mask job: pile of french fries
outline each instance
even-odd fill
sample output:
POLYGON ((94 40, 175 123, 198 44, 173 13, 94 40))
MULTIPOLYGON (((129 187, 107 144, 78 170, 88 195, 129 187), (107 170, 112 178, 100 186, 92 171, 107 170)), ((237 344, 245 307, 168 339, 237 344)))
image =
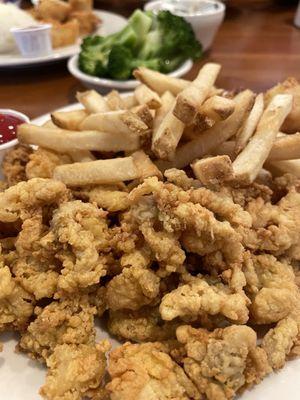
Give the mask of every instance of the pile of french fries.
POLYGON ((77 98, 83 108, 69 112, 54 112, 49 120, 42 126, 24 124, 19 127, 18 138, 21 143, 40 146, 53 151, 70 155, 74 163, 56 166, 53 177, 64 182, 67 186, 82 186, 96 184, 109 184, 128 181, 138 181, 153 175, 160 177, 167 169, 191 167, 196 178, 206 185, 227 182, 232 182, 242 185, 251 184, 265 169, 276 175, 288 172, 300 177, 300 133, 286 134, 279 131, 293 107, 293 93, 276 93, 266 101, 264 94, 255 94, 250 90, 245 90, 235 95, 216 88, 215 83, 221 68, 219 64, 209 63, 203 66, 195 80, 191 82, 175 78, 144 68, 137 69, 133 74, 141 83, 131 95, 121 95, 115 91, 103 96, 93 90, 77 94, 77 98))

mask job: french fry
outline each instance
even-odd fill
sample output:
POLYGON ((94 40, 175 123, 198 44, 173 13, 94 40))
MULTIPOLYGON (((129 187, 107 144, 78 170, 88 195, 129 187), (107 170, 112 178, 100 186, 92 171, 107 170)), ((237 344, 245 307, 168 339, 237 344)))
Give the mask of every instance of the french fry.
POLYGON ((140 179, 144 179, 151 176, 156 176, 161 179, 162 175, 158 168, 155 165, 145 153, 145 152, 141 150, 132 154, 132 157, 135 164, 139 172, 140 178, 140 179))
POLYGON ((179 119, 173 115, 174 107, 172 107, 163 120, 156 131, 152 141, 152 150, 157 157, 161 159, 166 160, 172 161, 174 159, 175 153, 176 148, 179 142, 184 130, 184 123, 179 120, 179 119))
POLYGON ((138 103, 134 94, 130 94, 123 97, 122 98, 123 105, 125 109, 132 109, 134 107, 138 106, 138 103))
POLYGON ((18 138, 21 143, 32 144, 36 145, 62 153, 67 153, 71 151, 82 150, 109 151, 133 151, 139 148, 139 139, 137 135, 125 135, 119 132, 113 134, 105 132, 93 131, 72 131, 57 129, 46 128, 29 124, 23 124, 18 127, 18 138))
POLYGON ((72 130, 76 130, 80 129, 78 128, 81 122, 86 118, 88 114, 85 110, 75 110, 77 111, 62 112, 58 111, 51 114, 51 118, 53 122, 56 126, 61 128, 64 129, 72 130))
POLYGON ((169 90, 175 96, 185 89, 190 85, 189 81, 172 77, 149 69, 144 67, 140 67, 133 72, 134 77, 142 83, 146 85, 151 89, 160 95, 164 95, 162 94, 169 90))
POLYGON ((135 96, 139 104, 145 104, 151 109, 157 109, 162 106, 161 105, 161 100, 157 93, 155 92, 145 85, 142 85, 144 84, 138 86, 135 90, 135 96))
POLYGON ((236 157, 235 148, 236 142, 232 140, 225 142, 211 150, 211 154, 215 156, 220 155, 225 155, 229 156, 231 160, 234 160, 236 157))
POLYGON ((94 113, 105 112, 109 111, 109 107, 108 107, 104 98, 98 93, 94 90, 89 90, 91 91, 82 92, 78 92, 76 95, 77 100, 83 105, 88 113, 94 113))
POLYGON ((267 169, 271 172, 273 176, 279 176, 286 173, 290 173, 298 178, 300 178, 300 159, 296 159, 294 160, 283 160, 279 161, 267 162, 265 165, 266 169, 267 169))
POLYGON ((124 100, 116 90, 113 90, 109 93, 108 93, 105 99, 106 99, 106 103, 110 111, 112 111, 123 110, 127 108, 127 106, 124 101, 124 100))
POLYGON ((126 135, 130 135, 132 133, 140 135, 147 131, 149 129, 147 125, 135 114, 127 110, 121 110, 117 111, 113 111, 102 113, 91 114, 84 119, 78 128, 83 131, 86 130, 97 130, 113 134, 117 133, 126 135))
POLYGON ((199 123, 202 125, 204 120, 206 123, 203 130, 212 127, 216 123, 226 119, 233 113, 235 106, 234 100, 230 99, 216 95, 210 97, 204 102, 196 116, 196 120, 195 124, 198 125, 199 123))
POLYGON ((148 127, 148 128, 152 128, 153 127, 154 115, 152 114, 153 110, 150 110, 148 106, 144 104, 145 105, 139 105, 132 108, 131 107, 131 112, 132 112, 138 116, 148 127))
POLYGON ((68 186, 82 186, 98 184, 109 184, 136 179, 140 177, 140 173, 132 157, 125 157, 123 158, 119 158, 103 160, 99 160, 90 162, 82 163, 67 164, 55 168, 53 176, 54 178, 63 182, 68 186))
POLYGON ((191 125, 193 122, 195 117, 201 106, 208 96, 215 82, 221 68, 219 64, 207 63, 202 68, 199 72, 195 80, 185 89, 177 96, 176 104, 174 110, 174 115, 180 120, 187 125, 191 125))
POLYGON ((300 158, 300 133, 295 133, 297 134, 288 135, 280 137, 279 138, 277 134, 277 138, 270 152, 268 159, 269 161, 280 160, 287 160, 296 159, 300 158))
POLYGON ((264 110, 264 100, 262 92, 256 98, 252 109, 249 114, 248 118, 247 118, 237 134, 236 144, 235 148, 236 154, 240 153, 246 145, 251 137, 252 137, 256 129, 264 110))
POLYGON ((90 151, 86 150, 79 150, 77 151, 72 151, 68 153, 71 157, 74 163, 75 162, 87 162, 95 160, 95 157, 90 151))
POLYGON ((50 119, 48 120, 43 124, 42 125, 43 127, 48 128, 57 129, 57 126, 53 123, 54 122, 50 119))
MULTIPOLYGON (((176 167, 177 168, 182 168, 190 164, 194 159, 201 158, 205 155, 208 154, 216 147, 220 145, 235 135, 243 122, 244 118, 252 104, 254 95, 250 90, 245 90, 237 95, 234 100, 236 105, 235 110, 231 116, 224 121, 217 123, 210 129, 204 132, 195 139, 179 147, 175 153, 174 162, 169 164, 168 168, 176 167)), ((166 162, 164 165, 160 164, 160 167, 166 168, 166 162)))
POLYGON ((162 105, 161 106, 157 111, 154 119, 153 128, 153 142, 155 142, 156 134, 157 136, 157 131, 162 122, 168 113, 174 105, 175 99, 171 92, 167 91, 162 95, 161 100, 162 105))
POLYGON ((233 163, 233 167, 235 179, 237 181, 244 184, 248 184, 254 181, 267 158, 275 140, 278 132, 284 120, 291 110, 292 106, 292 95, 276 95, 271 101, 261 117, 255 134, 252 139, 238 156, 233 163))
POLYGON ((220 184, 233 178, 233 171, 232 164, 230 159, 226 154, 221 156, 209 157, 199 160, 195 161, 191 166, 193 170, 195 177, 201 181, 205 185, 213 185, 220 184))

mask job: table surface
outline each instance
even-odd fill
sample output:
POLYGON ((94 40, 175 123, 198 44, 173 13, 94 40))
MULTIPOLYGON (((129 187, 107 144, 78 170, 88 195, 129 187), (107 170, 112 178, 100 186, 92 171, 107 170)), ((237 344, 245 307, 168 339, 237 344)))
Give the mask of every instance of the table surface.
MULTIPOLYGON (((190 79, 194 77, 202 64, 208 61, 213 61, 223 64, 218 85, 228 89, 248 87, 256 91, 261 91, 266 89, 289 76, 300 78, 300 30, 293 26, 293 18, 295 11, 295 6, 287 6, 287 1, 278 2, 259 0, 253 1, 242 0, 238 1, 229 0, 227 9, 226 18, 217 36, 211 51, 205 55, 201 61, 196 64, 186 77, 190 79)), ((68 73, 65 62, 60 64, 42 67, 31 70, 20 70, 0 71, 0 108, 10 108, 18 110, 33 118, 74 102, 76 92, 85 89, 79 82, 68 73)), ((114 6, 113 11, 118 11, 114 6)), ((121 11, 126 14, 126 9, 121 11)))

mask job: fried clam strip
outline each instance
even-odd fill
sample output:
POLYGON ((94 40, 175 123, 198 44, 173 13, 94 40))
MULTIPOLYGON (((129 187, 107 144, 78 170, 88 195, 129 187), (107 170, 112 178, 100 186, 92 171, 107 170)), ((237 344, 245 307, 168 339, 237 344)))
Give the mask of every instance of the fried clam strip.
POLYGON ((174 115, 181 121, 186 125, 191 125, 200 107, 209 95, 214 84, 220 71, 221 67, 219 64, 207 63, 202 68, 199 72, 195 80, 185 89, 177 95, 176 104, 174 110, 174 115))
POLYGON ((61 165, 68 164, 72 162, 72 160, 70 156, 66 154, 60 154, 50 150, 40 147, 32 153, 29 157, 29 161, 26 166, 26 175, 27 179, 38 178, 52 178, 55 167, 61 165))
POLYGON ((187 190, 191 188, 198 188, 202 186, 201 182, 198 180, 191 178, 189 178, 185 172, 185 171, 174 168, 170 168, 172 169, 167 170, 164 172, 164 176, 167 180, 167 181, 176 185, 185 190, 187 190))
POLYGON ((300 236, 300 230, 298 222, 300 217, 300 194, 293 186, 287 194, 276 205, 272 205, 270 202, 266 203, 260 198, 250 201, 246 209, 251 215, 253 219, 253 225, 254 231, 244 230, 244 232, 241 228, 240 232, 243 236, 243 242, 245 246, 251 249, 256 249, 263 251, 271 252, 275 255, 279 256, 284 254, 299 244, 300 236))
POLYGON ((56 255, 62 262, 63 268, 59 277, 58 284, 58 288, 62 291, 72 293, 80 288, 84 288, 90 286, 99 282, 100 278, 106 275, 106 265, 107 259, 104 253, 110 251, 110 240, 111 236, 109 232, 106 217, 106 212, 100 210, 94 205, 77 201, 73 201, 61 205, 54 213, 51 223, 51 230, 50 235, 54 235, 54 240, 61 244, 62 248, 56 255))
POLYGON ((124 268, 121 274, 114 277, 107 285, 107 291, 106 296, 108 308, 114 311, 122 309, 137 310, 146 305, 154 304, 158 300, 160 285, 160 280, 153 271, 138 267, 139 266, 133 266, 128 268, 124 268))
POLYGON ((278 133, 283 122, 291 110, 293 97, 290 95, 278 95, 273 98, 261 117, 255 133, 252 139, 244 149, 238 156, 233 163, 233 169, 236 181, 246 184, 253 182, 257 176, 268 156, 278 133))
POLYGON ((271 371, 265 351, 256 345, 257 336, 254 330, 247 326, 240 326, 235 325, 222 329, 217 329, 212 332, 202 329, 194 329, 189 326, 182 326, 177 329, 177 337, 180 343, 184 344, 188 356, 183 361, 184 369, 186 373, 196 386, 201 394, 206 396, 207 400, 222 400, 231 399, 243 389, 261 381, 271 371))
POLYGON ((157 93, 162 96, 165 92, 169 91, 175 96, 185 89, 190 85, 189 81, 182 79, 175 78, 144 67, 140 67, 133 72, 134 77, 141 82, 146 85, 157 93))
POLYGON ((29 325, 27 331, 22 334, 18 347, 22 351, 28 353, 31 358, 37 359, 43 362, 53 353, 57 345, 81 345, 79 344, 90 345, 95 343, 94 315, 96 314, 96 309, 90 305, 88 297, 85 295, 81 296, 77 295, 69 299, 62 300, 58 302, 54 301, 44 308, 38 307, 35 308, 36 319, 29 325))
POLYGON ((274 256, 266 254, 255 256, 246 252, 243 270, 247 284, 244 290, 251 300, 250 310, 251 320, 257 324, 265 324, 277 322, 286 317, 295 309, 299 303, 299 291, 295 281, 295 276, 292 268, 289 264, 278 261, 274 256))
POLYGON ((123 134, 126 138, 126 135, 134 134, 142 136, 149 128, 137 115, 127 110, 121 110, 117 111, 113 111, 104 113, 100 113, 92 114, 86 117, 82 122, 78 128, 83 131, 88 130, 97 130, 113 134, 117 133, 123 134))
POLYGON ((133 151, 139 148, 139 140, 138 136, 131 133, 126 135, 120 132, 116 132, 112 134, 109 132, 102 132, 93 130, 85 131, 75 131, 60 129, 55 129, 42 127, 29 124, 23 124, 18 127, 18 138, 21 143, 31 144, 39 146, 62 153, 67 153, 71 151, 86 150, 105 151, 133 151))
POLYGON ((126 400, 130 399, 143 400, 155 399, 166 400, 178 399, 183 400, 193 399, 197 400, 201 398, 199 392, 180 366, 174 362, 167 353, 168 349, 162 343, 154 342, 156 343, 133 344, 127 343, 120 347, 110 353, 108 371, 112 380, 107 386, 111 399, 118 400, 126 400))
POLYGON ((253 106, 247 118, 244 122, 239 131, 237 135, 235 146, 235 153, 237 154, 241 152, 251 138, 255 131, 262 115, 264 110, 264 99, 262 93, 256 96, 253 106))
POLYGON ((254 95, 249 89, 238 94, 234 99, 236 105, 233 114, 224 121, 216 123, 213 127, 202 133, 197 138, 186 143, 181 146, 176 150, 173 163, 162 162, 157 163, 163 170, 173 167, 182 168, 188 165, 197 158, 201 158, 205 155, 210 153, 214 148, 226 141, 236 134, 249 110, 253 100, 254 95))
POLYGON ((292 317, 287 317, 278 322, 276 326, 268 331, 268 332, 264 337, 262 341, 262 348, 266 351, 268 358, 269 363, 274 370, 279 369, 283 367, 289 356, 293 356, 293 347, 298 344, 299 340, 300 328, 299 322, 297 323, 292 317))
POLYGON ((4 265, 2 261, 0 263, 0 332, 12 329, 20 331, 26 329, 30 317, 32 316, 34 307, 34 299, 27 291, 26 292, 12 275, 8 267, 4 265))
POLYGON ((190 193, 185 191, 174 185, 160 182, 154 177, 144 180, 144 183, 132 191, 129 196, 132 202, 136 202, 143 196, 152 193, 159 212, 158 217, 166 231, 171 233, 179 231, 183 234, 179 240, 187 251, 196 253, 202 256, 220 249, 228 263, 241 263, 242 259, 243 247, 241 243, 242 236, 235 231, 228 221, 218 221, 212 212, 199 204, 192 203, 190 199, 190 193))
POLYGON ((136 342, 145 342, 162 341, 175 338, 175 331, 179 324, 176 320, 171 322, 162 320, 159 313, 158 308, 145 306, 138 310, 134 311, 122 310, 114 311, 110 311, 109 315, 108 328, 110 333, 120 338, 136 342))
POLYGON ((47 360, 48 371, 45 384, 41 387, 40 392, 41 396, 46 400, 61 399, 78 399, 90 397, 91 392, 93 398, 97 396, 97 393, 101 392, 102 382, 105 374, 106 366, 106 359, 105 352, 109 350, 110 344, 106 341, 102 341, 95 345, 91 345, 81 344, 77 345, 71 344, 64 344, 56 346, 54 352, 47 360))
POLYGON ((219 282, 210 282, 204 278, 197 277, 192 279, 190 283, 180 286, 176 289, 165 295, 162 299, 159 309, 163 320, 170 321, 177 317, 184 318, 191 320, 195 320, 200 316, 204 314, 213 315, 222 314, 232 322, 244 324, 248 321, 248 310, 249 300, 242 292, 238 293, 233 293, 230 288, 219 282))
POLYGON ((71 111, 66 112, 58 111, 51 114, 51 119, 54 124, 58 127, 63 129, 72 130, 78 130, 80 125, 85 118, 86 118, 88 114, 85 110, 79 110, 81 109, 77 110, 71 111))
POLYGON ((168 275, 174 272, 178 272, 183 269, 183 264, 185 260, 185 253, 181 247, 179 241, 178 241, 180 234, 173 233, 169 233, 164 231, 156 231, 150 223, 145 222, 141 225, 140 230, 142 233, 146 242, 153 253, 156 261, 158 261, 160 268, 156 273, 160 276, 168 275))
POLYGON ((0 221, 3 222, 12 223, 21 220, 23 221, 37 213, 37 210, 47 206, 47 207, 56 206, 69 199, 69 193, 65 185, 61 182, 45 179, 34 178, 26 182, 21 182, 14 186, 0 193, 0 221))
POLYGON ((95 187, 87 188, 82 188, 82 190, 78 190, 72 191, 75 197, 83 200, 87 200, 91 203, 96 203, 99 208, 102 208, 110 212, 122 211, 128 208, 130 204, 127 191, 125 185, 100 185, 95 187))
POLYGON ((105 98, 98 93, 94 90, 78 93, 76 95, 77 100, 84 106, 87 112, 93 114, 93 113, 106 112, 110 110, 110 109, 106 102, 105 98))
POLYGON ((4 156, 2 163, 2 171, 5 178, 9 186, 15 185, 19 182, 26 181, 26 176, 25 169, 28 162, 30 158, 31 153, 33 152, 32 148, 28 146, 19 145, 8 151, 4 156))
POLYGON ((137 151, 128 157, 109 159, 83 163, 77 163, 56 167, 54 173, 54 178, 62 181, 69 186, 83 186, 97 184, 113 184, 131 180, 147 178, 149 176, 156 176, 161 177, 161 173, 146 154, 142 151, 137 151))

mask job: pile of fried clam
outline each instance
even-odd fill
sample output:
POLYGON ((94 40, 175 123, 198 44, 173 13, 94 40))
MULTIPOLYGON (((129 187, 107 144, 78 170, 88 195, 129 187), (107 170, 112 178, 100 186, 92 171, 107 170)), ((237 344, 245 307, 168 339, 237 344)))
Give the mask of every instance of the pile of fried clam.
POLYGON ((216 64, 205 64, 193 82, 172 78, 140 67, 134 74, 142 83, 132 95, 120 96, 115 90, 104 97, 93 91, 77 94, 82 109, 69 112, 55 112, 43 126, 21 125, 17 134, 21 145, 6 155, 3 164, 5 178, 0 195, 1 253, 0 282, 0 331, 14 330, 20 333, 18 350, 47 365, 48 373, 40 394, 47 400, 78 400, 83 398, 120 400, 231 399, 259 382, 270 373, 283 367, 288 359, 299 354, 300 324, 299 268, 300 252, 300 129, 300 85, 291 78, 264 94, 256 94, 249 90, 231 94, 214 86, 221 67, 216 64), (120 340, 120 346, 112 350, 108 341, 96 341, 95 322, 98 318, 102 319, 110 335, 120 340))

